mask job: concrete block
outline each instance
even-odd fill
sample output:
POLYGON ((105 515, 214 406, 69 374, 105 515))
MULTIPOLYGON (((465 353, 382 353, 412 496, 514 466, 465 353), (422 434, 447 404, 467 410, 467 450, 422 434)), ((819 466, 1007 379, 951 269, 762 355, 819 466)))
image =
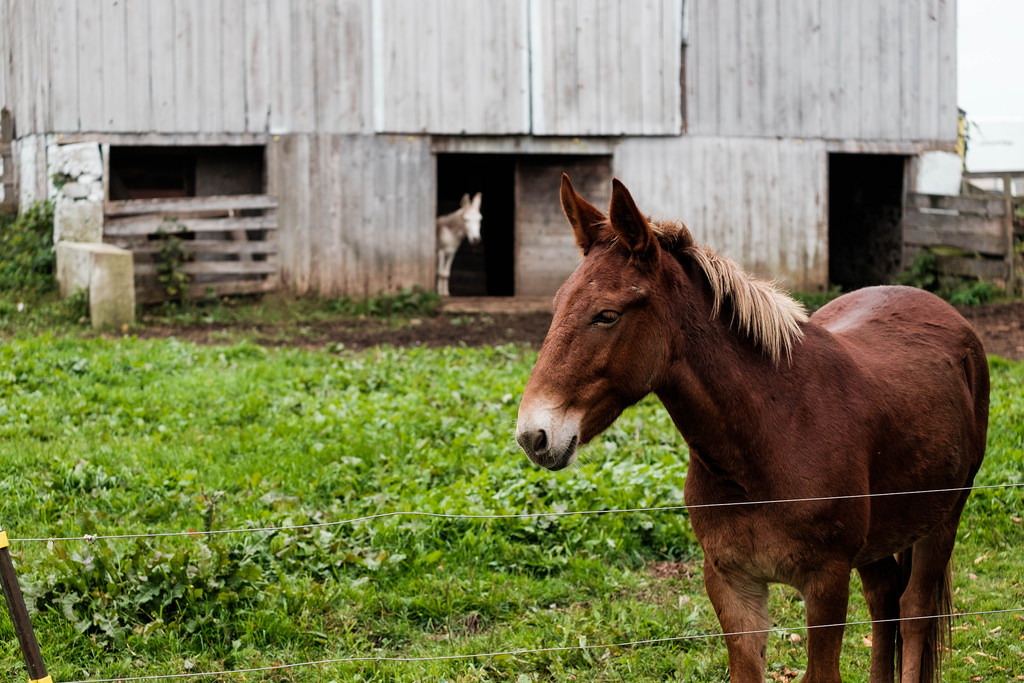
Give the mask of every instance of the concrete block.
POLYGON ((56 244, 62 241, 73 242, 101 242, 103 235, 103 223, 104 219, 102 202, 78 201, 58 195, 55 207, 54 224, 54 236, 56 244))
POLYGON ((133 258, 131 252, 108 244, 71 242, 62 241, 56 245, 57 275, 61 296, 66 297, 72 295, 77 289, 84 289, 88 292, 91 325, 95 328, 117 327, 134 322, 135 300, 133 258))

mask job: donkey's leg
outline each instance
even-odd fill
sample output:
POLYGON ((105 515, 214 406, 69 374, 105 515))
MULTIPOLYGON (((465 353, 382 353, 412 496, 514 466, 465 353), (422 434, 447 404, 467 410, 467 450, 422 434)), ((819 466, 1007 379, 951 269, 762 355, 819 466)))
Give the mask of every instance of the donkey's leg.
POLYGON ((840 657, 849 597, 850 565, 840 562, 825 562, 800 587, 805 602, 808 628, 807 639, 808 664, 802 683, 842 683, 839 671, 840 657))
POLYGON ((450 260, 446 251, 442 249, 438 251, 437 274, 437 288, 439 296, 449 296, 449 282, 450 270, 454 256, 450 260))
POLYGON ((963 496, 952 516, 928 535, 917 541, 912 547, 910 576, 900 601, 900 632, 903 640, 901 682, 906 683, 926 683, 938 677, 938 667, 941 654, 938 649, 944 635, 941 630, 949 624, 948 618, 926 618, 949 613, 951 596, 948 591, 948 574, 960 513, 967 496, 963 496))
POLYGON ((730 635, 725 636, 728 652, 731 683, 763 683, 768 632, 770 621, 767 609, 768 587, 766 582, 752 577, 721 573, 708 558, 704 560, 704 580, 707 593, 716 611, 723 632, 730 635))
POLYGON ((872 642, 870 676, 871 683, 892 683, 895 671, 895 646, 898 624, 895 620, 899 617, 899 601, 902 588, 901 569, 893 556, 884 559, 857 569, 862 579, 863 591, 872 621, 872 642))

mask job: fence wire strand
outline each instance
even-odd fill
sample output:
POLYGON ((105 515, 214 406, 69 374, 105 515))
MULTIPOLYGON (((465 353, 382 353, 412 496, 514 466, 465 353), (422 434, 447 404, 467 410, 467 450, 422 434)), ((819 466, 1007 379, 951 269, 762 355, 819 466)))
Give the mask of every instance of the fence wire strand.
POLYGON ((522 649, 480 653, 427 656, 358 656, 324 659, 298 663, 280 664, 253 668, 207 672, 197 672, 103 679, 83 679, 64 683, 114 683, 136 681, 148 681, 238 675, 295 669, 303 667, 350 663, 419 663, 437 661, 453 661, 471 659, 521 656, 537 654, 605 649, 617 649, 648 645, 657 645, 675 642, 712 639, 751 635, 793 632, 842 627, 871 625, 877 623, 894 623, 936 618, 960 618, 974 616, 1006 614, 1024 612, 1024 607, 998 610, 965 612, 913 617, 906 617, 878 620, 865 620, 817 625, 804 625, 789 628, 775 627, 766 629, 645 639, 609 644, 587 644, 530 649, 522 649))
POLYGON ((277 526, 253 527, 199 531, 195 530, 155 533, 88 535, 69 537, 9 538, 9 542, 38 542, 53 543, 60 542, 137 539, 177 537, 195 537, 242 533, 279 532, 333 527, 399 516, 474 520, 531 519, 572 516, 675 511, 760 505, 800 503, 918 495, 1024 487, 1024 483, 1003 484, 875 493, 746 501, 653 507, 564 511, 510 513, 501 514, 491 513, 448 513, 413 511, 392 511, 327 522, 277 526))
MULTIPOLYGON (((683 511, 702 509, 760 505, 801 503, 960 492, 1024 487, 1024 483, 1002 484, 890 492, 684 505, 596 510, 474 514, 413 511, 393 511, 328 522, 278 526, 237 528, 218 530, 128 534, 88 535, 69 537, 9 538, 9 542, 59 542, 163 538, 172 537, 198 537, 242 533, 264 533, 336 527, 398 516, 469 520, 531 519, 572 516, 683 511)), ((267 666, 254 668, 208 672, 196 672, 104 679, 83 679, 66 683, 114 683, 124 681, 151 681, 239 675, 287 670, 304 667, 360 662, 397 663, 445 661, 516 656, 584 650, 611 649, 758 634, 780 633, 935 618, 930 616, 849 622, 724 633, 699 634, 613 643, 499 651, 495 652, 412 657, 390 656, 355 656, 267 666)), ((937 615, 937 619, 1024 612, 1024 608, 937 615)))

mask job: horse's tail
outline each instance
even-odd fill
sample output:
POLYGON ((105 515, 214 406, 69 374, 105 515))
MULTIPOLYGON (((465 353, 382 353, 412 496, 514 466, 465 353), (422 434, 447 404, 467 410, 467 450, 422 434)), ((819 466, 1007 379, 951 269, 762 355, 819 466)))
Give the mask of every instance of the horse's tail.
MULTIPOLYGON (((924 683, 942 683, 942 655, 947 652, 952 641, 952 621, 950 616, 953 610, 952 591, 952 559, 947 564, 936 586, 936 596, 933 614, 937 615, 935 619, 930 619, 922 656, 920 681, 924 683)), ((911 574, 913 557, 913 546, 896 555, 901 571, 901 594, 907 585, 911 574)), ((902 676, 902 638, 897 628, 896 649, 897 679, 902 676)))

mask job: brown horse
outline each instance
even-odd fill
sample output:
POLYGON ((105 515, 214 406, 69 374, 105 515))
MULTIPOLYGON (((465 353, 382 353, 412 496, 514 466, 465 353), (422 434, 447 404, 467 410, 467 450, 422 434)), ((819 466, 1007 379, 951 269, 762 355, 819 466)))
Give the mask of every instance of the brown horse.
POLYGON ((902 287, 872 287, 841 296, 809 318, 802 307, 774 286, 745 274, 735 263, 697 244, 684 224, 652 223, 640 213, 626 188, 615 179, 608 217, 579 196, 563 175, 560 200, 584 259, 555 296, 553 321, 524 392, 518 415, 517 440, 533 463, 558 471, 573 462, 577 450, 609 426, 625 408, 652 392, 658 396, 689 446, 690 462, 684 497, 691 507, 725 502, 729 506, 690 508, 691 523, 704 551, 704 584, 726 636, 731 681, 763 681, 768 634, 767 585, 776 581, 794 586, 804 597, 808 629, 806 682, 837 681, 851 570, 858 569, 873 622, 870 681, 891 681, 898 666, 903 682, 929 681, 939 676, 939 655, 950 624, 939 617, 950 611, 949 564, 961 512, 985 452, 990 382, 985 354, 975 331, 949 304, 924 291, 902 287), (909 495, 872 495, 927 490, 909 495))

